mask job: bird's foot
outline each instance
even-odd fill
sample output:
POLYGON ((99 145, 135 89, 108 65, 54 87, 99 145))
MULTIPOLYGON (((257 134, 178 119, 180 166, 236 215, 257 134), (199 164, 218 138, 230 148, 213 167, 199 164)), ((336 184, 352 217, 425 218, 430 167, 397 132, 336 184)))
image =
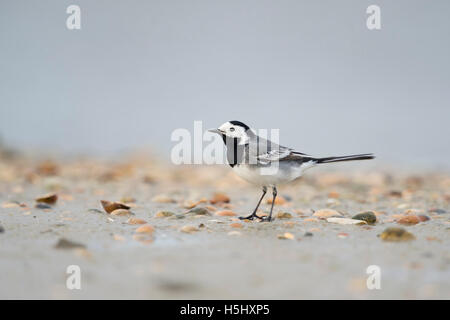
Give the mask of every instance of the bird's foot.
POLYGON ((273 221, 273 218, 269 216, 264 216, 259 219, 261 219, 260 222, 269 222, 273 221))
POLYGON ((254 220, 255 218, 260 219, 264 218, 259 216, 255 213, 252 214, 246 217, 239 217, 240 220, 254 220))

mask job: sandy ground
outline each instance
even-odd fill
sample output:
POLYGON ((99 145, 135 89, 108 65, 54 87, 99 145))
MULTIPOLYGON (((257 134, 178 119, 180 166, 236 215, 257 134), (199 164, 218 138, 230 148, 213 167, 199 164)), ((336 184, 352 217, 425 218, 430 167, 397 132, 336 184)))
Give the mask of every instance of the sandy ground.
MULTIPOLYGON (((220 216, 216 213, 227 210, 238 215, 250 214, 261 192, 236 178, 225 167, 205 166, 171 168, 147 157, 137 156, 114 162, 86 159, 71 159, 58 162, 38 161, 34 157, 2 157, 0 164, 0 271, 1 278, 0 299, 79 299, 83 298, 146 299, 310 299, 314 298, 391 299, 450 299, 450 255, 449 244, 450 222, 450 175, 442 172, 418 172, 402 173, 361 165, 348 164, 313 169, 299 182, 279 190, 286 202, 276 205, 275 212, 288 212, 292 217, 274 219, 273 223, 237 220, 237 216, 220 216), (373 225, 343 225, 332 223, 316 214, 322 209, 331 209, 348 218, 360 212, 373 211, 378 221, 373 225), (415 239, 403 242, 384 241, 379 236, 387 227, 401 227, 414 235, 415 239), (126 202, 132 215, 118 216, 106 213, 99 200, 126 202), (81 290, 69 290, 66 286, 68 265, 78 265, 81 269, 81 290), (381 289, 368 290, 366 283, 368 276, 366 269, 371 265, 379 266, 381 273, 381 289), (47 209, 36 208, 36 198, 48 193, 58 194, 58 201, 47 209), (83 245, 78 248, 56 248, 62 238, 83 245), (209 203, 217 191, 229 197, 229 203, 209 203), (210 210, 208 215, 185 214, 193 205, 210 210), (145 220, 143 225, 130 224, 130 217, 145 220), (136 233, 137 228, 152 225, 148 233, 136 233), (161 210, 175 213, 169 217, 156 217, 161 210), (188 233, 182 231, 185 226, 194 226, 196 231, 188 233), (414 223, 410 225, 400 224, 406 216, 414 223)), ((261 214, 267 213, 271 206, 265 201, 260 210, 261 214)))

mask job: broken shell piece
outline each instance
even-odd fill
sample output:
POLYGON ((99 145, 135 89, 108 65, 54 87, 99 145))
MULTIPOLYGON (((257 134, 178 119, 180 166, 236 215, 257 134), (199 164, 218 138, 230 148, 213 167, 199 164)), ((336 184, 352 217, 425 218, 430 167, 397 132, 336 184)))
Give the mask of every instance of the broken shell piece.
POLYGON ((316 218, 306 218, 302 221, 309 222, 317 222, 320 221, 316 218))
POLYGON ((210 201, 211 204, 224 203, 229 203, 230 201, 230 199, 226 194, 222 193, 215 193, 210 201))
POLYGON ((93 256, 91 252, 84 248, 75 248, 74 252, 77 256, 88 259, 92 259, 93 256))
POLYGON ((209 211, 207 209, 200 207, 199 208, 195 208, 188 211, 186 214, 191 215, 210 215, 209 211))
POLYGON ((56 203, 58 199, 58 198, 57 194, 48 194, 46 195, 35 199, 35 201, 39 203, 43 203, 52 205, 56 203))
POLYGON ((217 211, 217 208, 213 206, 209 205, 205 206, 206 209, 213 212, 217 211))
POLYGON ((328 197, 330 198, 334 198, 335 199, 339 198, 340 194, 338 192, 332 191, 328 193, 328 197))
MULTIPOLYGON (((147 222, 145 220, 136 218, 129 218, 126 222, 129 224, 133 225, 140 224, 146 224, 147 222)), ((114 213, 113 211, 112 215, 114 213)))
POLYGON ((279 219, 290 219, 292 218, 292 214, 291 214, 287 212, 278 212, 275 217, 279 219))
POLYGON ((150 237, 143 234, 135 234, 134 236, 133 234, 133 239, 143 244, 149 244, 153 242, 153 239, 150 235, 150 237))
POLYGON ((222 210, 224 211, 219 211, 214 214, 217 216, 236 216, 236 213, 233 212, 229 210, 222 210))
POLYGON ((350 235, 347 233, 338 233, 338 238, 343 238, 341 239, 346 238, 350 235))
POLYGON ((280 239, 287 239, 291 240, 295 239, 294 235, 288 232, 285 233, 277 235, 277 238, 280 239))
MULTIPOLYGON (((286 203, 286 199, 283 197, 282 196, 278 196, 275 200, 274 206, 275 205, 281 205, 286 203)), ((269 198, 271 199, 267 199, 266 203, 268 204, 272 204, 273 200, 273 198, 269 198)))
POLYGON ((129 210, 130 208, 130 207, 124 204, 117 202, 112 202, 104 200, 101 200, 101 202, 102 206, 107 213, 111 213, 115 210, 118 209, 122 209, 129 210))
POLYGON ((419 217, 420 222, 424 222, 430 220, 430 218, 428 216, 424 215, 418 215, 418 219, 419 217))
POLYGON ((183 202, 181 206, 184 208, 189 209, 191 209, 195 207, 199 204, 201 203, 198 201, 193 201, 189 200, 184 202, 183 202))
POLYGON ((119 241, 125 241, 125 239, 122 235, 114 234, 113 237, 114 240, 119 241))
POLYGON ((181 232, 188 233, 193 233, 199 231, 199 229, 197 227, 189 225, 185 225, 187 226, 183 226, 180 230, 181 232))
POLYGON ((135 233, 153 233, 154 231, 154 227, 150 225, 144 225, 140 227, 138 227, 135 231, 135 233))
POLYGON ((312 215, 315 217, 317 217, 321 219, 326 219, 326 218, 338 216, 338 217, 342 216, 342 214, 335 210, 329 209, 322 209, 317 211, 312 215))
POLYGON ((8 208, 19 207, 19 203, 13 202, 6 202, 2 204, 2 208, 8 208))
POLYGON ((166 195, 160 194, 162 195, 157 195, 154 197, 152 199, 153 202, 164 203, 175 203, 176 201, 172 198, 166 195))
POLYGON ((345 225, 354 225, 367 224, 367 222, 362 220, 358 220, 346 218, 329 218, 328 217, 327 222, 340 224, 345 225))
POLYGON ((120 201, 123 203, 135 203, 136 201, 136 199, 132 197, 124 196, 126 197, 122 197, 120 201))
POLYGON ((38 174, 47 176, 56 175, 58 174, 59 169, 58 165, 54 162, 50 160, 46 160, 38 164, 37 168, 36 166, 36 171, 38 174))
POLYGON ((113 211, 112 210, 111 215, 118 216, 124 216, 129 215, 132 213, 128 210, 124 209, 117 209, 113 211))

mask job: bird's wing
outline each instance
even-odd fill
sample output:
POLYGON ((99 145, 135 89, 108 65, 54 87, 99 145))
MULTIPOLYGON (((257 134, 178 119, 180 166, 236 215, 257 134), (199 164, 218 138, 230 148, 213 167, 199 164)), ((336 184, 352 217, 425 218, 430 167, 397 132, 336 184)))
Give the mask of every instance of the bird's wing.
POLYGON ((292 149, 286 147, 280 146, 278 147, 280 148, 274 149, 268 150, 268 151, 264 153, 258 154, 258 159, 262 162, 268 162, 279 161, 284 158, 287 157, 292 154, 292 149))
POLYGON ((294 161, 304 161, 311 157, 307 156, 309 155, 295 151, 291 148, 280 145, 268 140, 258 136, 250 144, 249 152, 250 158, 256 159, 258 163, 265 164, 269 164, 270 162, 283 161, 293 160, 294 161))

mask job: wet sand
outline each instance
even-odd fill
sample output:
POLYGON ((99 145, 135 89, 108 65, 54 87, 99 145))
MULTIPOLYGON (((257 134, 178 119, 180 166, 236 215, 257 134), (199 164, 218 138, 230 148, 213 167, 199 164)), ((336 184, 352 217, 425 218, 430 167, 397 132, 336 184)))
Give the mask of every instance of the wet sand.
MULTIPOLYGON (((2 279, 0 299, 94 299, 312 299, 316 298, 359 299, 450 299, 450 293, 450 175, 446 172, 411 171, 407 173, 364 165, 338 165, 312 169, 297 183, 278 189, 285 202, 275 206, 274 213, 285 212, 290 214, 271 222, 241 221, 236 217, 249 214, 260 196, 260 191, 237 178, 224 166, 171 167, 153 158, 134 156, 110 162, 87 158, 46 161, 38 161, 35 157, 15 156, 0 159, 0 246, 0 272, 2 279), (341 217, 350 218, 358 213, 372 211, 378 220, 372 225, 343 225, 332 223, 316 214, 322 209, 335 210, 341 217), (415 240, 395 242, 383 241, 379 235, 388 227, 401 227, 413 235, 415 240), (77 264, 81 269, 81 290, 66 289, 66 267, 77 264), (106 213, 100 200, 120 201, 129 206, 130 215, 118 216, 106 213), (381 273, 381 290, 368 290, 366 283, 368 276, 366 269, 371 265, 379 265, 381 273), (36 208, 36 198, 48 193, 57 194, 58 200, 48 208, 36 208), (77 248, 54 247, 62 238, 83 245, 77 248), (210 204, 217 191, 229 198, 229 202, 210 204), (191 208, 207 208, 209 215, 186 213, 191 208), (137 228, 150 224, 149 232, 136 233, 137 228), (130 217, 143 220, 143 225, 130 224, 130 217), (237 216, 220 216, 216 212, 231 211, 237 216), (173 216, 157 217, 159 211, 170 211, 173 216), (398 221, 417 222, 412 216, 421 218, 418 223, 405 225, 398 221)), ((271 205, 264 201, 259 213, 268 213, 271 205)))

